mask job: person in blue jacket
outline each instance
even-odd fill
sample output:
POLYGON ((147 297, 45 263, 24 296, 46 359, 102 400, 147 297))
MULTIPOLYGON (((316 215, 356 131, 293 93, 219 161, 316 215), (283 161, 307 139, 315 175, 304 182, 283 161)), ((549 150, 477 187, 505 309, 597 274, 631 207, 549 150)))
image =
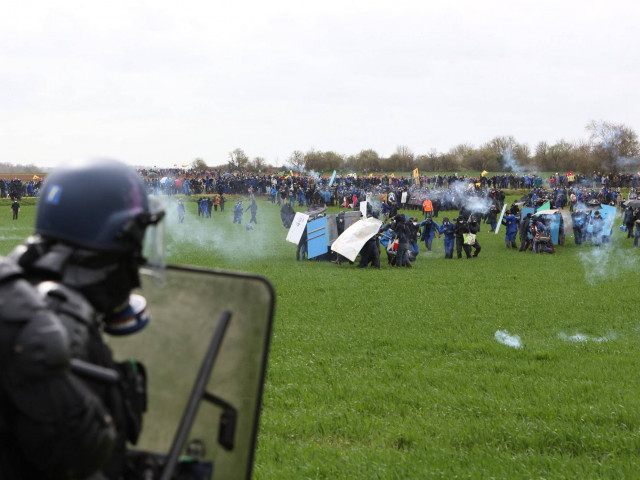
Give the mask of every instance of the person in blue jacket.
POLYGON ((424 221, 419 224, 419 227, 422 227, 422 235, 420 240, 425 240, 425 245, 428 251, 432 251, 432 242, 437 231, 439 238, 440 236, 440 227, 431 217, 427 217, 424 221))
POLYGON ((242 201, 238 201, 234 207, 234 216, 233 223, 237 223, 241 224, 242 222, 243 213, 244 211, 242 201))
POLYGON ((505 240, 506 248, 510 248, 517 249, 516 238, 518 231, 518 222, 516 216, 514 215, 508 210, 507 215, 503 218, 501 223, 506 226, 505 240))
POLYGON ((452 259, 453 257, 453 251, 455 239, 454 224, 450 221, 448 217, 444 217, 442 225, 438 229, 439 233, 444 235, 444 242, 445 258, 452 259))

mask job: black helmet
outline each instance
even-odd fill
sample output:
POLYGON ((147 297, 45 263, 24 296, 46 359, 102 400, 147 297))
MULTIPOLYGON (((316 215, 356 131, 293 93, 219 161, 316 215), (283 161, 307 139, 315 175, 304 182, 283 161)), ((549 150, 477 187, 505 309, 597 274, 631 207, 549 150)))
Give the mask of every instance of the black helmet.
POLYGON ((57 168, 46 178, 40 194, 35 223, 35 232, 44 237, 57 240, 76 246, 99 251, 131 251, 141 248, 146 227, 159 221, 164 214, 159 207, 153 213, 142 179, 132 168, 118 161, 105 159, 98 159, 69 164, 57 168))

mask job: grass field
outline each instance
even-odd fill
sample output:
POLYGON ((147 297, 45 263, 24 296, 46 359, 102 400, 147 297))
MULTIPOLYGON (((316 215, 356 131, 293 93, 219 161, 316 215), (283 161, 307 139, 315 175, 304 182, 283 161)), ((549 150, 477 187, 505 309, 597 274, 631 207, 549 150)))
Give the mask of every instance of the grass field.
MULTIPOLYGON (((433 253, 421 252, 412 269, 393 269, 383 261, 380 271, 313 261, 295 262, 295 245, 287 243, 277 207, 259 199, 258 224, 252 232, 241 226, 232 223, 232 198, 223 214, 214 212, 212 220, 197 218, 195 202, 187 202, 188 218, 178 226, 174 207, 169 207, 167 247, 170 262, 259 273, 271 279, 277 294, 276 314, 254 478, 275 479, 572 478, 639 478, 640 422, 640 318, 638 314, 638 252, 619 230, 620 220, 614 226, 612 246, 597 249, 589 245, 575 246, 570 235, 554 256, 505 250, 503 229, 500 234, 479 233, 482 251, 478 259, 444 260, 442 240, 435 239, 433 253), (522 349, 500 344, 494 336, 499 329, 521 337, 522 349)), ((34 201, 23 200, 19 221, 12 221, 9 201, 0 201, 0 254, 6 254, 33 230, 34 201)))

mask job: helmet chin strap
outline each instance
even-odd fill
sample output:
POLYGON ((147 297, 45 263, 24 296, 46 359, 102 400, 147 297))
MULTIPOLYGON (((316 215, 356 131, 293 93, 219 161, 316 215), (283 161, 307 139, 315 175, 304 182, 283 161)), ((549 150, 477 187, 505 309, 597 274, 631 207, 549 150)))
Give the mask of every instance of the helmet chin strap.
POLYGON ((114 336, 122 336, 134 334, 145 328, 149 324, 150 317, 146 309, 147 303, 146 299, 140 295, 136 294, 131 294, 128 302, 123 305, 121 310, 109 316, 104 318, 105 327, 104 332, 114 336))

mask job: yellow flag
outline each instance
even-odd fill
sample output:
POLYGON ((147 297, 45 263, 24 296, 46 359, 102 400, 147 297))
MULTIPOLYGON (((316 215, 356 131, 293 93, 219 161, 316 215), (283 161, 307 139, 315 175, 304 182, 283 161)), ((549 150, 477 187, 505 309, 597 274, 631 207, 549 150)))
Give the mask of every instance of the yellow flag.
POLYGON ((369 175, 369 178, 372 178, 373 176, 373 175, 371 172, 369 175))
POLYGON ((188 167, 190 165, 186 164, 182 164, 181 167, 184 168, 188 167))
POLYGON ((481 173, 481 176, 485 177, 484 176, 489 172, 485 170, 481 173))
POLYGON ((413 170, 413 177, 416 178, 414 177, 419 177, 419 172, 418 168, 417 168, 413 170))
POLYGON ((294 175, 292 170, 290 170, 290 176, 293 176, 294 175))
POLYGON ((393 172, 391 175, 391 178, 395 178, 395 176, 393 172))
POLYGON ((36 175, 34 175, 33 177, 33 181, 34 180, 40 179, 41 178, 36 175))

